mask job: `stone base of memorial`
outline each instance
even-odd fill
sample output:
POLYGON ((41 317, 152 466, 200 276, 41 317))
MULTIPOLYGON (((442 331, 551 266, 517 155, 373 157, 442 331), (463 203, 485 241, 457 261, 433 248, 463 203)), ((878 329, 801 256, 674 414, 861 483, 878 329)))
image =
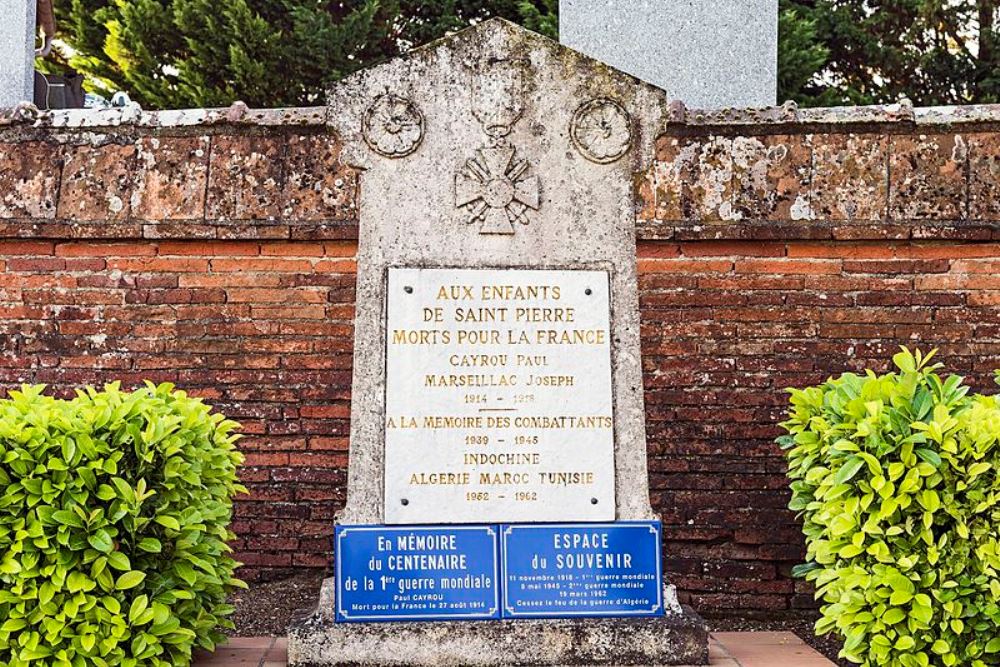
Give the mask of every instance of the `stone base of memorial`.
POLYGON ((289 629, 288 642, 289 665, 300 667, 339 665, 478 665, 707 665, 708 629, 703 620, 689 608, 678 604, 672 586, 665 586, 666 614, 643 618, 595 618, 521 619, 490 621, 335 623, 335 578, 328 578, 324 583, 316 612, 295 621, 289 629))

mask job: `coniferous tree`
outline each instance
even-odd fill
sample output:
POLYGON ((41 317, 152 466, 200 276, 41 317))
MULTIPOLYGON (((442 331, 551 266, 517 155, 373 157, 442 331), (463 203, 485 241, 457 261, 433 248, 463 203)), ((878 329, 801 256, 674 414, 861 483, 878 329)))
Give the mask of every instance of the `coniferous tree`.
POLYGON ((73 51, 66 61, 45 63, 49 70, 67 65, 87 75, 89 88, 106 94, 121 89, 146 107, 159 108, 226 105, 239 98, 252 106, 296 106, 322 103, 325 89, 334 81, 354 71, 491 16, 502 16, 555 36, 557 0, 440 0, 436 2, 401 0, 55 0, 60 37, 73 51))
MULTIPOLYGON (((88 76, 88 86, 98 92, 126 91, 144 106, 155 108, 225 105, 240 98, 254 107, 321 104, 326 87, 343 76, 491 16, 502 16, 555 38, 558 30, 557 0, 55 0, 60 39, 72 49, 67 61, 52 59, 42 65, 50 71, 69 65, 88 76)), ((803 105, 891 103, 905 95, 918 105, 1000 102, 1000 53, 997 0, 780 0, 778 66, 779 101, 792 99, 803 105)))
POLYGON ((824 100, 824 92, 816 91, 814 85, 817 75, 826 66, 831 52, 819 39, 817 23, 811 7, 796 4, 793 0, 780 0, 779 6, 778 29, 779 36, 777 55, 777 101, 793 100, 804 105, 815 105, 834 100, 834 96, 827 94, 824 100))
MULTIPOLYGON (((998 29, 997 0, 783 0, 785 6, 800 12, 799 21, 812 22, 815 32, 814 42, 829 51, 827 61, 806 84, 789 91, 793 97, 803 103, 846 104, 892 103, 905 96, 918 105, 984 103, 1000 101, 1000 55, 997 51, 998 29)), ((793 34, 786 25, 785 36, 793 34)))

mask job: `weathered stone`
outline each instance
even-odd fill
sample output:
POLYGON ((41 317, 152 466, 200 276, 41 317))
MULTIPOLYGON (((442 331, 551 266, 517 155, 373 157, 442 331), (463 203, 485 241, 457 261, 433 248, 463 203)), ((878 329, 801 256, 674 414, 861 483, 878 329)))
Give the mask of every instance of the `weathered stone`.
POLYGON ((882 135, 862 134, 817 135, 811 137, 813 156, 812 192, 811 201, 813 217, 818 220, 880 220, 885 218, 888 192, 888 138, 882 135))
POLYGON ((107 220, 116 222, 128 219, 130 211, 130 199, 135 171, 136 146, 109 144, 97 146, 87 144, 67 149, 58 206, 58 216, 65 219, 87 221, 107 220))
POLYGON ((917 123, 924 125, 952 125, 968 123, 1000 122, 1000 104, 980 104, 978 105, 946 106, 918 108, 914 110, 917 123))
POLYGON ((652 194, 655 215, 657 220, 690 220, 710 222, 738 219, 733 207, 733 139, 725 137, 677 137, 666 136, 658 138, 656 146, 656 161, 647 177, 651 180, 644 190, 652 194))
POLYGON ((62 148, 56 143, 30 141, 24 142, 0 143, 0 218, 54 218, 56 211, 56 198, 58 194, 62 148))
MULTIPOLYGON (((611 165, 594 164, 575 151, 565 132, 577 107, 597 93, 616 96, 627 107, 637 104, 666 107, 662 93, 504 21, 493 21, 345 80, 330 93, 331 117, 352 152, 346 159, 365 171, 358 263, 358 304, 355 350, 350 488, 345 523, 379 523, 382 518, 384 406, 385 303, 384 269, 388 266, 509 266, 516 257, 519 265, 592 266, 602 261, 619 265, 613 276, 612 302, 619 305, 611 333, 620 349, 615 370, 616 465, 618 469, 618 519, 649 519, 644 449, 635 444, 644 438, 638 363, 637 328, 629 303, 633 303, 634 254, 634 210, 631 203, 631 161, 624 158, 611 165), (524 97, 507 139, 534 174, 543 177, 540 204, 512 234, 480 234, 481 228, 455 200, 455 176, 484 143, 483 124, 475 113, 482 63, 501 60, 530 63, 528 88, 545 94, 524 97), (388 89, 404 91, 440 127, 449 127, 448 135, 428 136, 415 153, 403 159, 389 159, 372 152, 361 139, 361 119, 373 98, 368 91, 388 89), (457 78, 463 85, 448 87, 457 78), (455 64, 469 61, 468 69, 455 64), (453 166, 442 174, 442 165, 453 166)), ((650 141, 658 116, 642 119, 634 151, 637 156, 643 141, 650 141)))
POLYGON ((798 120, 804 123, 829 125, 831 124, 892 123, 912 123, 917 119, 912 102, 904 98, 899 103, 883 105, 827 107, 823 108, 806 108, 798 111, 798 120))
POLYGON ((699 126, 755 126, 773 124, 791 124, 799 121, 799 112, 797 104, 792 101, 788 101, 779 106, 749 107, 726 107, 719 109, 686 109, 684 119, 688 125, 699 126))
POLYGON ((282 195, 282 171, 285 142, 281 137, 217 135, 212 140, 206 214, 209 219, 232 220, 276 219, 280 212, 280 199, 282 195))
POLYGON ((953 220, 966 218, 966 200, 967 186, 965 172, 968 156, 967 140, 960 134, 938 134, 938 135, 892 136, 890 148, 890 165, 889 218, 896 220, 904 220, 930 218, 941 220, 953 220))
POLYGON ((969 150, 969 219, 974 220, 1000 220, 1000 199, 997 195, 1000 190, 1000 135, 993 133, 976 133, 968 136, 969 150))
POLYGON ((736 214, 742 219, 765 220, 807 220, 813 218, 810 203, 810 182, 812 166, 811 150, 802 135, 772 135, 759 137, 751 136, 735 137, 733 147, 733 163, 736 214))
POLYGON ((190 220, 204 217, 209 153, 209 136, 195 137, 144 137, 138 141, 138 157, 139 167, 137 184, 131 199, 133 217, 144 220, 190 220))
POLYGON ((683 100, 688 106, 701 108, 756 107, 774 104, 776 95, 778 0, 728 0, 712 3, 692 2, 685 0, 615 0, 607 3, 590 0, 560 0, 560 39, 566 45, 664 89, 670 98, 683 100))
POLYGON ((353 219, 357 217, 357 173, 341 160, 341 142, 338 137, 327 134, 315 135, 294 135, 288 141, 282 214, 283 218, 307 221, 339 221, 353 219))

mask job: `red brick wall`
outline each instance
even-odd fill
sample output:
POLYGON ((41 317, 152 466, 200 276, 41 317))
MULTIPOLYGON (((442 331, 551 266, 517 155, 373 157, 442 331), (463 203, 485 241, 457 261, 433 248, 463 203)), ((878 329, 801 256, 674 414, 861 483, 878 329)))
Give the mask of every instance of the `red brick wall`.
MULTIPOLYGON (((672 128, 660 140, 655 165, 637 176, 640 286, 651 477, 655 507, 664 515, 668 572, 684 598, 704 612, 779 611, 811 604, 811 597, 787 576, 803 552, 798 528, 787 510, 783 460, 774 444, 788 386, 803 386, 848 369, 882 368, 899 343, 942 348, 942 361, 984 390, 1000 360, 1000 232, 1000 132, 986 124, 962 130, 889 123, 873 126, 752 128, 672 128)), ((0 127, 0 388, 42 381, 61 394, 87 383, 169 381, 205 398, 246 427, 244 480, 252 494, 237 505, 238 552, 250 580, 328 564, 333 513, 343 504, 348 439, 358 175, 341 163, 339 141, 316 127, 219 125, 176 129, 120 128, 108 134, 0 127)))
POLYGON ((236 507, 239 559, 250 567, 243 573, 252 579, 296 566, 323 567, 328 561, 333 513, 343 502, 349 431, 355 243, 351 242, 61 242, 0 240, 0 382, 5 388, 23 382, 41 382, 64 394, 74 387, 120 379, 128 387, 147 379, 172 383, 206 399, 226 415, 241 422, 246 437, 239 443, 247 458, 241 477, 252 494, 236 507))
POLYGON ((1000 243, 834 242, 702 242, 644 243, 639 248, 648 439, 654 504, 664 516, 668 571, 686 599, 702 610, 783 610, 812 602, 787 575, 802 554, 800 532, 792 514, 784 509, 787 498, 783 462, 774 441, 786 402, 785 387, 818 383, 833 373, 868 368, 883 369, 899 344, 940 347, 942 361, 984 391, 992 387, 992 370, 1000 366, 1000 282, 1000 243))

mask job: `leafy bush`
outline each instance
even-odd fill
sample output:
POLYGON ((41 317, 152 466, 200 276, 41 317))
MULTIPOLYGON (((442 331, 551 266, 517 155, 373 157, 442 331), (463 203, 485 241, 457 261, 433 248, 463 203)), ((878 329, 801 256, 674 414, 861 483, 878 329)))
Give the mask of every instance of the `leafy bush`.
POLYGON ((798 511, 804 522, 808 563, 797 570, 813 582, 823 603, 816 633, 836 632, 845 639, 841 657, 867 666, 1000 665, 1000 507, 1000 484, 997 473, 1000 462, 1000 404, 995 396, 969 395, 959 376, 940 377, 927 357, 904 350, 893 358, 899 372, 884 375, 847 373, 820 386, 791 391, 791 408, 780 443, 786 450, 792 491, 791 509, 798 511))
POLYGON ((89 388, 68 402, 43 395, 44 386, 24 387, 0 402, 0 665, 151 665, 188 665, 194 645, 212 649, 223 637, 219 628, 232 628, 226 597, 233 587, 246 585, 233 577, 236 566, 226 542, 234 537, 229 529, 234 493, 246 490, 237 482, 236 468, 243 458, 234 448, 236 424, 166 383, 125 394, 116 383, 99 392, 89 388))

